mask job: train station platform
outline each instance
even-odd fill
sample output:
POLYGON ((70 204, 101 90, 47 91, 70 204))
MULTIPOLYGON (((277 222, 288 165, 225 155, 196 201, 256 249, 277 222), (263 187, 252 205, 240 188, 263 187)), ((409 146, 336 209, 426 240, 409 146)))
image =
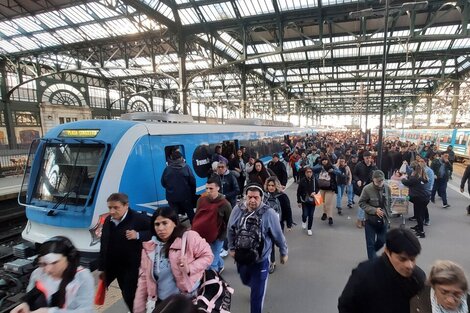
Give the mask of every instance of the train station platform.
POLYGON ((20 190, 23 178, 23 175, 16 175, 14 176, 8 176, 0 178, 0 201, 5 200, 16 198, 20 190))
MULTIPOLYGON (((343 207, 343 216, 334 216, 334 226, 329 226, 327 222, 319 220, 322 213, 321 207, 316 209, 312 236, 307 236, 306 231, 301 229, 301 212, 296 203, 296 194, 297 184, 290 182, 287 193, 291 201, 294 221, 298 224, 286 236, 289 248, 289 259, 286 265, 279 265, 279 255, 277 250, 277 269, 269 278, 265 304, 263 312, 268 313, 301 312, 336 313, 338 298, 342 291, 352 270, 361 262, 367 259, 364 229, 359 229, 355 226, 357 203, 352 210, 343 207)), ((441 199, 436 197, 436 204, 429 203, 431 225, 425 228, 426 238, 420 239, 422 246, 422 253, 417 259, 417 263, 427 274, 433 262, 438 259, 450 259, 462 265, 470 276, 470 255, 468 251, 468 239, 466 235, 470 228, 470 217, 466 213, 466 206, 470 204, 470 197, 467 192, 463 193, 459 191, 462 170, 460 166, 454 173, 454 179, 449 182, 448 193, 450 208, 443 209, 441 199)), ((249 288, 242 284, 236 270, 236 266, 231 258, 226 257, 224 277, 235 290, 232 300, 232 312, 249 312, 249 288)), ((124 313, 128 312, 121 298, 119 289, 115 283, 109 290, 105 304, 97 311, 107 313, 124 313)), ((394 218, 391 227, 399 227, 402 218, 394 218)), ((414 226, 415 223, 406 221, 405 227, 414 226)))

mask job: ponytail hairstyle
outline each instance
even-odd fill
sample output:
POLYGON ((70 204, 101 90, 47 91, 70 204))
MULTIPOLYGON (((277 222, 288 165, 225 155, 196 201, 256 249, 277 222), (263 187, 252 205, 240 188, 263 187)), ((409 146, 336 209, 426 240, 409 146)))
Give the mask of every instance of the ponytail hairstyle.
POLYGON ((80 256, 78 251, 67 237, 61 236, 56 236, 46 241, 40 246, 37 260, 42 257, 50 253, 61 254, 67 258, 68 264, 67 268, 63 272, 61 281, 57 292, 52 295, 51 302, 51 306, 56 306, 60 308, 64 307, 66 299, 66 287, 74 278, 77 271, 78 265, 79 267, 80 256))

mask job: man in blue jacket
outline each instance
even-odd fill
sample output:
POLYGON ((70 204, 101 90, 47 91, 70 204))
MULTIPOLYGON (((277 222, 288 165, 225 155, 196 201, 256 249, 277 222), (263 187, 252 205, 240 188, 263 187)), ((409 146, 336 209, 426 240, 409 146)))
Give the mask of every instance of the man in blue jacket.
POLYGON ((179 213, 186 214, 192 224, 193 215, 195 215, 193 205, 193 198, 196 192, 196 181, 193 173, 190 167, 186 163, 182 155, 179 151, 175 151, 170 157, 168 164, 163 173, 161 179, 161 185, 166 189, 166 200, 168 201, 168 205, 173 208, 179 213))
POLYGON ((280 225, 278 217, 274 210, 262 201, 264 192, 260 185, 253 184, 246 187, 244 192, 246 199, 238 204, 232 211, 228 224, 228 246, 230 255, 235 258, 239 275, 243 284, 251 287, 250 300, 250 313, 261 313, 263 306, 268 276, 269 261, 273 242, 279 247, 281 258, 281 264, 286 264, 288 257, 288 251, 287 244, 280 225))

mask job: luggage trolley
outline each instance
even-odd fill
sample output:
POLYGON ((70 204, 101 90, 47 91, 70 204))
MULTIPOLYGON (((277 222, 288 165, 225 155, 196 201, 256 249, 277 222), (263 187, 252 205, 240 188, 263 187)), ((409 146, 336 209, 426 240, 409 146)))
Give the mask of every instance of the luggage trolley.
POLYGON ((394 180, 389 180, 388 183, 391 188, 391 193, 392 203, 391 208, 392 212, 392 216, 397 217, 401 217, 401 222, 400 227, 405 227, 406 215, 408 215, 409 203, 409 197, 408 195, 409 191, 408 187, 404 186, 400 181, 394 180))

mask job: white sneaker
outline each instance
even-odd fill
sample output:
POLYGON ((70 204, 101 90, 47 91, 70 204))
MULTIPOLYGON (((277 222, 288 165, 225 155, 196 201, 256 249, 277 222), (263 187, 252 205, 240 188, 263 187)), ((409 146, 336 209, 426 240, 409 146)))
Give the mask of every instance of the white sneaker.
POLYGON ((312 230, 308 230, 307 233, 309 236, 312 236, 313 234, 312 230))
POLYGON ((224 258, 228 256, 228 251, 224 249, 222 249, 222 251, 220 253, 220 257, 224 258))
POLYGON ((303 222, 302 223, 302 229, 306 229, 307 228, 307 224, 303 222))

